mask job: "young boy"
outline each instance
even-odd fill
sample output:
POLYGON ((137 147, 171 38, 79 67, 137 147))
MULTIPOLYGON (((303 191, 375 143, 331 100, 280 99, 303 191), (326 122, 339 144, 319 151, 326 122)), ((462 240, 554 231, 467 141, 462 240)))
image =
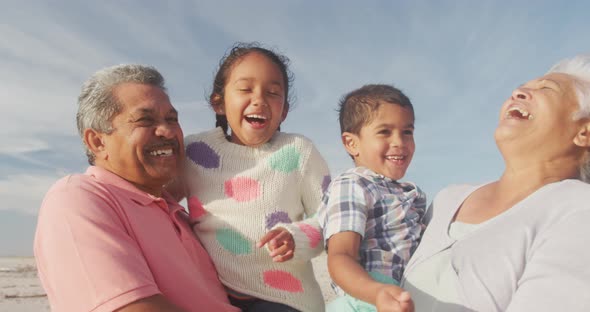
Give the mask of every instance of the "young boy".
POLYGON ((404 175, 411 161, 415 148, 414 137, 414 115, 412 103, 400 90, 388 85, 367 85, 348 94, 341 100, 339 109, 342 143, 354 161, 356 167, 348 170, 333 180, 325 194, 318 212, 318 219, 322 227, 328 256, 328 268, 336 290, 341 295, 329 304, 326 311, 376 311, 376 298, 379 291, 394 294, 406 306, 412 305, 409 294, 399 287, 404 267, 417 246, 424 227, 423 223, 426 207, 426 196, 415 184, 408 182, 398 182, 404 175))

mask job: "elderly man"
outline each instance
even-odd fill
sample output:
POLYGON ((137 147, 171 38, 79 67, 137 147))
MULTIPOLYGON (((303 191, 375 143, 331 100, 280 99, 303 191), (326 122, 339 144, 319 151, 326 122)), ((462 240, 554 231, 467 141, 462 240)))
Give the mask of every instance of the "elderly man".
POLYGON ((154 68, 138 65, 121 65, 97 71, 84 85, 78 103, 77 123, 90 165, 85 174, 70 175, 58 181, 47 193, 40 209, 34 249, 41 282, 46 290, 53 311, 238 311, 229 304, 208 254, 195 238, 187 222, 187 215, 182 207, 162 189, 178 175, 183 157, 183 136, 175 110, 165 92, 164 79, 154 68))

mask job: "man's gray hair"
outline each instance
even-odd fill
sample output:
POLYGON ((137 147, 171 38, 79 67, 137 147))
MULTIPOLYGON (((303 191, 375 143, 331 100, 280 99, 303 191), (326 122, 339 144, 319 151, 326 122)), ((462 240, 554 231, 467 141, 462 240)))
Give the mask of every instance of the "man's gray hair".
MULTIPOLYGON (((574 89, 578 101, 579 109, 573 116, 574 120, 579 120, 583 118, 590 118, 590 54, 578 55, 572 58, 562 60, 553 66, 547 73, 563 73, 574 77, 574 89)), ((580 176, 583 181, 590 184, 590 151, 587 151, 584 160, 580 165, 580 176)))
MULTIPOLYGON (((123 64, 102 69, 93 74, 83 85, 81 93, 78 98, 78 111, 76 117, 79 134, 84 141, 84 129, 92 129, 102 133, 110 134, 113 131, 112 126, 112 120, 117 114, 121 112, 121 106, 113 91, 116 86, 123 83, 136 83, 152 85, 160 88, 165 91, 164 78, 154 67, 135 64, 123 64)), ((84 145, 89 164, 94 165, 95 156, 85 143, 84 145)))

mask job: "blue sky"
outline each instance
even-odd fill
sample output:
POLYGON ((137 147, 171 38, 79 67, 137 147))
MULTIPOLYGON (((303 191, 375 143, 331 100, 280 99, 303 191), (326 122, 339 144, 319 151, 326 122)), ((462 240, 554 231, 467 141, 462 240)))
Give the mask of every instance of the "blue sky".
POLYGON ((291 68, 295 75, 294 90, 298 100, 282 127, 283 131, 301 133, 313 140, 335 174, 353 165, 340 143, 336 111, 337 101, 347 92, 368 83, 390 83, 402 89, 414 103, 416 114, 416 154, 405 179, 414 181, 426 191, 430 200, 444 186, 456 183, 479 183, 497 178, 504 166, 492 138, 500 106, 516 86, 542 74, 558 60, 580 53, 589 53, 590 3, 585 1, 410 1, 151 1, 14 1, 4 1, 0 13, 0 119, 5 136, 0 145, 0 255, 31 255, 36 216, 44 193, 55 180, 67 174, 85 170, 86 164, 82 146, 75 127, 76 100, 84 80, 99 68, 122 63, 142 63, 156 66, 166 78, 171 100, 178 110, 185 134, 208 130, 214 125, 214 116, 205 101, 219 59, 235 41, 258 41, 283 53, 291 59, 291 68))

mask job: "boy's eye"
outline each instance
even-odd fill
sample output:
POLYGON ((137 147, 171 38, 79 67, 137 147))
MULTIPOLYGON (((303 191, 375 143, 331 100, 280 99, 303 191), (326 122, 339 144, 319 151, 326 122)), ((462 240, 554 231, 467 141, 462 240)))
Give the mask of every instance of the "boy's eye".
POLYGON ((378 134, 382 135, 386 135, 390 134, 390 130, 386 129, 382 129, 378 131, 378 134))
POLYGON ((413 135, 414 131, 415 130, 413 130, 407 129, 409 130, 404 130, 403 133, 405 135, 413 135))

